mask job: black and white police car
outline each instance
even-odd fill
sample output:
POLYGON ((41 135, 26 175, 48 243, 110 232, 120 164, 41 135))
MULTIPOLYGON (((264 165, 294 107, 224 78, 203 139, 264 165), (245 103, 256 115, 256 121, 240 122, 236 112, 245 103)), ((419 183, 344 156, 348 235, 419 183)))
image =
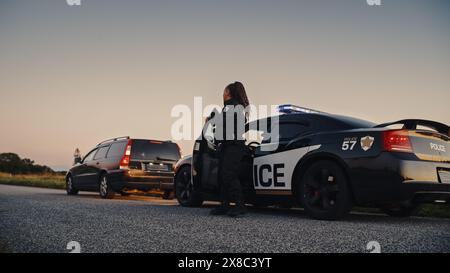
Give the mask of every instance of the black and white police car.
MULTIPOLYGON (((281 105, 276 121, 279 131, 279 138, 276 150, 265 152, 264 146, 274 144, 263 137, 270 132, 261 131, 263 138, 258 141, 248 140, 248 157, 244 160, 240 174, 245 192, 247 203, 258 206, 279 205, 287 207, 299 205, 313 218, 330 220, 342 218, 355 206, 379 207, 387 214, 398 217, 411 215, 420 204, 432 202, 450 203, 450 130, 448 125, 433 121, 414 119, 402 120, 378 125, 371 122, 349 117, 325 113, 292 105, 281 105)), ((206 200, 218 200, 218 161, 215 142, 211 135, 207 135, 211 130, 204 128, 202 136, 196 140, 193 155, 183 158, 177 163, 174 183, 177 200, 183 206, 200 206, 206 200)), ((256 126, 247 127, 262 130, 258 125, 264 120, 256 120, 256 126)), ((271 123, 273 118, 269 117, 263 121, 271 123)))

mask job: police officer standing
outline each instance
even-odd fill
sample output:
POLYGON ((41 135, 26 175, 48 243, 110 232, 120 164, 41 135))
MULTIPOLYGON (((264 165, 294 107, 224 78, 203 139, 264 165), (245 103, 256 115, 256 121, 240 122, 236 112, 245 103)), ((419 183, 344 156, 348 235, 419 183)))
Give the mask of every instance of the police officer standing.
POLYGON ((223 110, 216 123, 216 140, 218 141, 219 163, 219 180, 221 205, 215 208, 211 212, 212 215, 228 215, 232 217, 237 217, 246 214, 244 199, 244 195, 239 175, 239 170, 243 159, 247 152, 244 138, 245 128, 245 124, 247 120, 246 107, 250 104, 243 84, 239 82, 234 82, 226 87, 223 94, 224 106, 223 110), (230 208, 230 202, 234 202, 235 206, 230 208))

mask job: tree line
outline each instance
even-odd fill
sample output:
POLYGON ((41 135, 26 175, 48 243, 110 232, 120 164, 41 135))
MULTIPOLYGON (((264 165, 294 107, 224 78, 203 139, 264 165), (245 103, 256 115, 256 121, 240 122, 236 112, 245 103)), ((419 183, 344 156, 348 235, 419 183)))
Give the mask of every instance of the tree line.
POLYGON ((56 173, 48 166, 35 164, 33 160, 26 158, 20 158, 20 156, 14 153, 0 153, 0 172, 14 174, 52 174, 56 173))

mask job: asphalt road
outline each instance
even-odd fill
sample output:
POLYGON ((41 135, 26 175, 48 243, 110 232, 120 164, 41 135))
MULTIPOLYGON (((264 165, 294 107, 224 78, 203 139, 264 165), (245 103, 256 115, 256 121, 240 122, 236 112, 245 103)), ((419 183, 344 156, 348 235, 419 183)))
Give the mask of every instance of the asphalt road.
POLYGON ((367 242, 378 241, 382 252, 450 252, 450 219, 422 218, 397 219, 375 214, 353 214, 344 221, 329 222, 309 219, 302 210, 262 209, 252 209, 246 218, 233 219, 225 216, 208 216, 211 204, 200 208, 182 208, 173 200, 163 200, 158 198, 138 196, 121 197, 111 200, 100 199, 97 194, 83 193, 77 196, 67 196, 64 191, 58 190, 0 185, 0 250, 16 252, 70 252, 66 248, 69 241, 78 241, 81 247, 81 252, 366 252, 367 242))

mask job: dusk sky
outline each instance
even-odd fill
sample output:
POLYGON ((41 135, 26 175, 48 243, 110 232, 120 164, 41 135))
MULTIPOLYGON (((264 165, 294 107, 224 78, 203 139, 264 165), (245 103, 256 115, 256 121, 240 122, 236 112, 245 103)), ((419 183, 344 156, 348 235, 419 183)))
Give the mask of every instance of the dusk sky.
MULTIPOLYGON (((193 105, 194 96, 202 96, 205 104, 221 104, 223 88, 229 83, 238 80, 245 84, 252 105, 292 103, 329 112, 353 116, 381 123, 406 118, 424 118, 450 124, 450 0, 381 0, 382 6, 368 6, 365 0, 346 0, 277 1, 255 0, 198 1, 81 0, 81 6, 68 6, 65 0, 0 0, 0 125, 1 131, 0 152, 12 152, 58 169, 66 169, 71 165, 73 151, 78 146, 84 154, 101 140, 122 135, 155 139, 170 139, 171 124, 175 121, 170 115, 173 106, 179 104, 193 105)), ((192 141, 180 142, 184 155, 192 151, 192 141)))

